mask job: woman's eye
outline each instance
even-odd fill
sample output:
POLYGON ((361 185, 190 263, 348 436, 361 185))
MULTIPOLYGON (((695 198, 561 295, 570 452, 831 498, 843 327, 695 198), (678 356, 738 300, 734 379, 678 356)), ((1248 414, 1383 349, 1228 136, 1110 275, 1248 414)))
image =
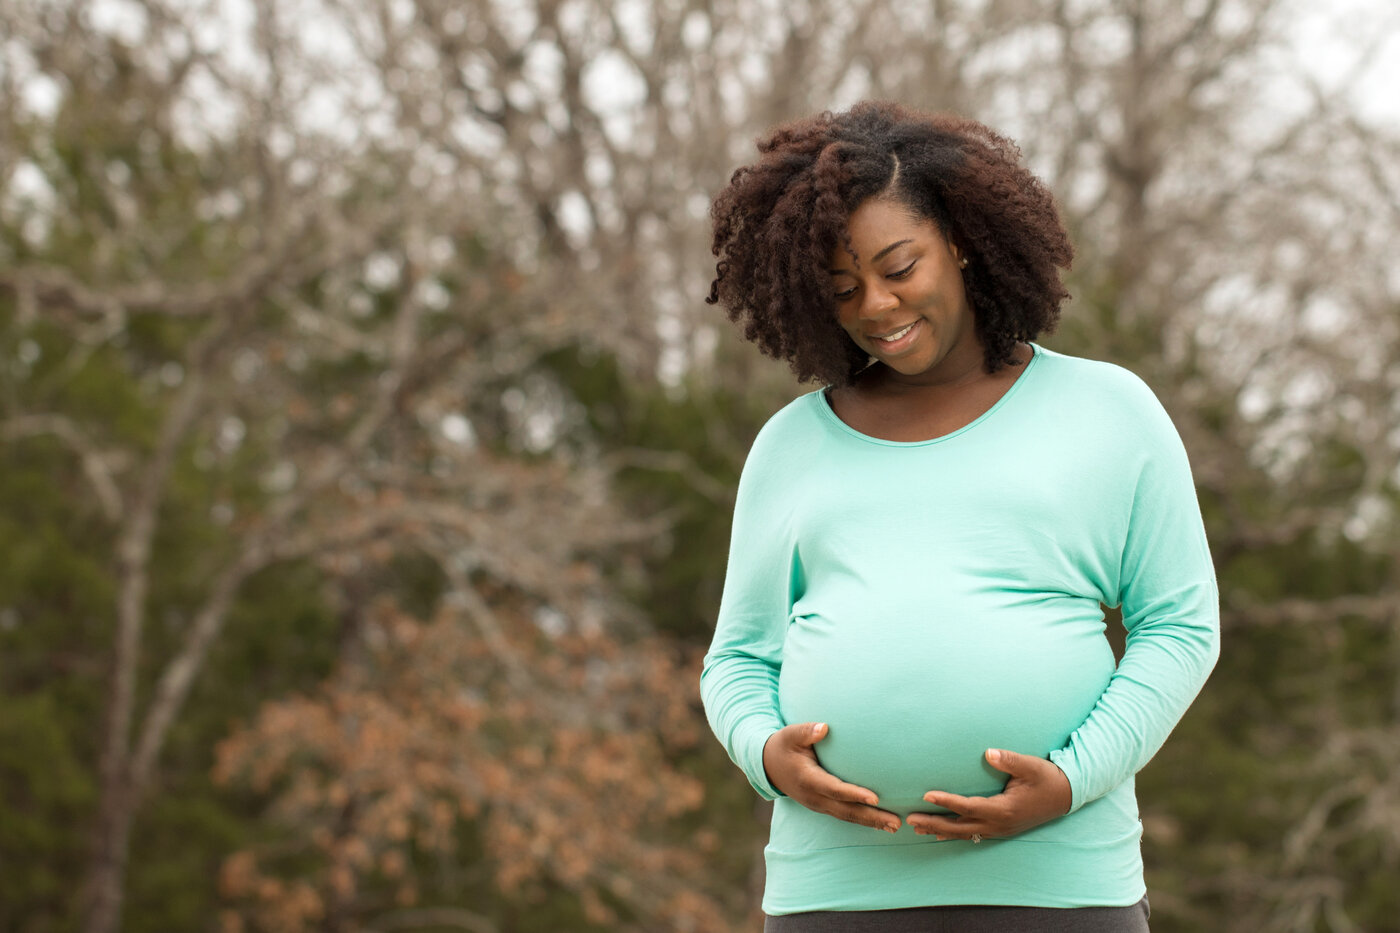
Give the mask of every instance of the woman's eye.
POLYGON ((839 301, 843 301, 849 298, 855 293, 856 289, 853 287, 848 289, 840 291, 835 294, 835 298, 839 301))
POLYGON ((917 261, 918 260, 912 262, 907 266, 900 270, 888 274, 888 278, 902 278, 911 273, 917 261))

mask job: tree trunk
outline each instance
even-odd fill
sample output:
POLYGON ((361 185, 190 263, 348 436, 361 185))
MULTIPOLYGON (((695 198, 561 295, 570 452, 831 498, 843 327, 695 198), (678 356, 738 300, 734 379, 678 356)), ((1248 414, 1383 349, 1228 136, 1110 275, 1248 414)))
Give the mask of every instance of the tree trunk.
POLYGON ((82 921, 85 933, 114 933, 120 925, 131 828, 146 776, 132 773, 131 727, 135 716, 136 684, 150 580, 152 547, 165 485, 177 450, 198 413, 204 392, 204 381, 197 366, 206 362, 218 328, 213 326, 200 337, 190 358, 192 374, 162 426, 160 443, 145 474, 120 533, 117 549, 118 595, 116 609, 117 628, 102 742, 101 780, 94 838, 85 884, 82 921))
POLYGON ((120 928, 131 828, 136 804, 129 783, 123 773, 114 783, 104 779, 99 805, 97 830, 87 874, 82 923, 83 933, 114 933, 120 928))
POLYGON ((106 710, 96 827, 87 875, 82 917, 86 933, 112 933, 119 928, 131 825, 136 801, 130 766, 130 736, 135 702, 136 678, 149 576, 150 543, 154 532, 156 490, 149 488, 125 529, 117 548, 120 583, 117 607, 117 630, 106 710))

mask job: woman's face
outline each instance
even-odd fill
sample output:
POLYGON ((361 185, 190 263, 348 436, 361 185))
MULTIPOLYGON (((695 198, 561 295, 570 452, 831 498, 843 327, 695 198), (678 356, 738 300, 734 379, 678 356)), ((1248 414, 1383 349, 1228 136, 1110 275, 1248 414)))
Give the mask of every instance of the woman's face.
POLYGON ((848 230, 855 259, 839 245, 828 260, 840 324, 860 348, 890 369, 892 377, 920 383, 947 382, 983 365, 983 349, 975 332, 974 317, 965 293, 958 252, 933 222, 919 217, 899 201, 875 197, 861 204, 848 218, 848 230))

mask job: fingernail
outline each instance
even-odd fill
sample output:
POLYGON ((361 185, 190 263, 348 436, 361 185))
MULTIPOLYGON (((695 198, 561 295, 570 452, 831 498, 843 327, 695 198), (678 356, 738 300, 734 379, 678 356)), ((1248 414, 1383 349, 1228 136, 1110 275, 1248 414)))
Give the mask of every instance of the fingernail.
POLYGON ((895 825, 892 826, 887 824, 884 828, 887 832, 892 833, 897 833, 899 826, 895 825))
POLYGON ((814 735, 819 734, 826 728, 826 723, 816 723, 813 727, 812 731, 814 735))
POLYGON ((995 749, 991 749, 986 753, 990 761, 1000 761, 1001 757, 1001 752, 995 749))

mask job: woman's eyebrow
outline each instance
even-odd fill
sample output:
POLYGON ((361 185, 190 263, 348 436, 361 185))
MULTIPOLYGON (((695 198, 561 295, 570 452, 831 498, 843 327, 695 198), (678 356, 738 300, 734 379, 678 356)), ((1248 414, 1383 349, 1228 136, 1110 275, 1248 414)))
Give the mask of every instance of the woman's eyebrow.
MULTIPOLYGON (((890 244, 876 253, 871 259, 872 263, 877 262, 899 246, 913 242, 912 238, 906 238, 890 244)), ((847 270, 837 268, 828 270, 833 275, 845 273, 847 270)))
POLYGON ((872 258, 872 262, 876 262, 898 247, 908 243, 913 242, 911 238, 906 238, 890 244, 875 254, 872 258))

